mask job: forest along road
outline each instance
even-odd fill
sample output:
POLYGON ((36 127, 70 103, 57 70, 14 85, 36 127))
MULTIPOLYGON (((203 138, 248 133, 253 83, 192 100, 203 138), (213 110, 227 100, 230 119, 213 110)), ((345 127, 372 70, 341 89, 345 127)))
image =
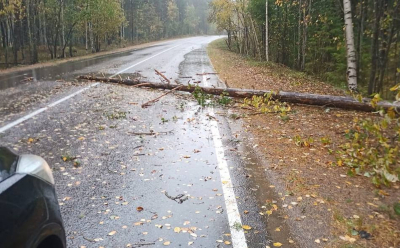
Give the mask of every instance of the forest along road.
POLYGON ((244 170, 248 162, 231 151, 237 150, 237 140, 231 132, 226 118, 217 114, 226 110, 200 107, 190 94, 170 94, 148 108, 142 109, 141 104, 162 95, 163 91, 91 82, 77 82, 73 80, 77 75, 92 74, 120 77, 140 77, 145 81, 159 82, 162 78, 154 72, 155 68, 171 79, 185 83, 189 81, 199 82, 203 85, 223 87, 216 75, 195 75, 214 71, 205 50, 208 43, 221 37, 206 36, 174 40, 138 50, 18 73, 0 75, 0 145, 12 148, 19 153, 32 153, 44 157, 52 168, 56 183, 56 188, 67 234, 68 247, 139 247, 143 245, 151 247, 187 247, 265 247, 272 244, 266 229, 265 218, 260 215, 260 194, 252 193, 261 187, 246 179, 244 170), (243 230, 242 225, 249 225, 252 230, 243 230))

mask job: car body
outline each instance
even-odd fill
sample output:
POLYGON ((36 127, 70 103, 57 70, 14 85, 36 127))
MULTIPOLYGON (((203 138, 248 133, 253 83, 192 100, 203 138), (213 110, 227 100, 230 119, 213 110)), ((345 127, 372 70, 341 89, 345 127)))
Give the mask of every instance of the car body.
POLYGON ((54 186, 54 181, 51 170, 47 163, 41 157, 33 155, 17 155, 6 148, 0 146, 0 247, 5 248, 12 248, 66 248, 66 239, 60 210, 54 186))

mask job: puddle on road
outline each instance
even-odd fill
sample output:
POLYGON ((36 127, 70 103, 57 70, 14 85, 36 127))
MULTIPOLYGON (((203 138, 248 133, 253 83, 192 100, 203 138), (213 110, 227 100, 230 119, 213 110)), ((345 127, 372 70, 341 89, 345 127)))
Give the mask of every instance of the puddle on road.
POLYGON ((243 160, 245 164, 244 165, 245 170, 252 175, 247 180, 247 184, 253 186, 257 186, 257 190, 253 191, 258 202, 258 206, 260 206, 260 210, 264 215, 262 220, 265 224, 267 232, 267 236, 271 242, 271 247, 273 242, 280 242, 286 247, 292 245, 289 247, 296 247, 288 242, 291 238, 289 228, 284 217, 284 213, 281 208, 280 200, 283 196, 276 193, 271 187, 273 186, 268 180, 263 163, 254 150, 244 144, 239 146, 239 151, 246 156, 247 160, 243 160), (274 205, 278 206, 278 210, 274 210, 274 205), (268 217, 268 211, 273 211, 268 217), (261 208, 263 205, 267 208, 261 208))

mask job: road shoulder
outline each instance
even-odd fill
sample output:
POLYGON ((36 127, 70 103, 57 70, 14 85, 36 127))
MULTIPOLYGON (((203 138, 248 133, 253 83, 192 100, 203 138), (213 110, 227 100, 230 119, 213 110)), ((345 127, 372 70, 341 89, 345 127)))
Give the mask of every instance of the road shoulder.
MULTIPOLYGON (((272 200, 277 202, 278 207, 285 210, 285 218, 296 243, 301 247, 346 247, 351 244, 355 247, 397 247, 400 241, 400 234, 398 230, 399 220, 390 208, 399 198, 398 185, 380 190, 373 186, 370 179, 365 177, 349 177, 347 168, 336 166, 336 155, 330 151, 337 151, 339 145, 345 142, 345 131, 350 129, 354 118, 376 118, 373 114, 335 109, 295 105, 289 105, 290 111, 286 114, 273 113, 261 114, 250 107, 246 109, 235 108, 228 116, 237 122, 237 129, 263 162, 270 185, 280 197, 272 200), (372 234, 373 239, 367 239, 359 233, 372 234)), ((342 90, 281 66, 272 64, 268 65, 246 59, 223 48, 223 43, 217 41, 211 44, 208 49, 211 60, 221 79, 232 88, 248 88, 280 91, 278 90, 340 95, 345 94, 342 90)))

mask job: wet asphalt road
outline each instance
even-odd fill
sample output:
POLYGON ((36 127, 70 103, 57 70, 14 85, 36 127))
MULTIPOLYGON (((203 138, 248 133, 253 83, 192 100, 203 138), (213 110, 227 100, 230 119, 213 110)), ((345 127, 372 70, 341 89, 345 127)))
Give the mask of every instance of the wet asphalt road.
MULTIPOLYGON (((68 247, 165 247, 247 247, 265 247, 271 244, 271 235, 266 224, 267 217, 258 213, 265 211, 266 200, 276 197, 268 189, 269 184, 263 176, 257 161, 240 141, 243 135, 227 116, 229 111, 224 109, 201 108, 189 94, 168 95, 148 108, 142 109, 140 105, 164 93, 158 90, 141 89, 117 85, 75 82, 74 78, 81 74, 114 75, 158 82, 163 79, 154 73, 155 68, 172 80, 183 83, 200 81, 202 85, 224 87, 216 75, 199 76, 195 74, 214 71, 205 50, 208 43, 219 38, 208 36, 182 39, 160 43, 154 46, 128 52, 17 73, 0 75, 0 128, 14 121, 88 86, 93 86, 85 91, 52 107, 29 119, 0 133, 0 145, 7 146, 20 153, 31 153, 39 155, 46 159, 52 168, 56 183, 56 188, 67 234, 68 247), (76 168, 73 161, 64 162, 60 157, 71 157, 80 163, 76 168), (231 221, 239 219, 240 223, 253 227, 248 231, 243 231, 239 223, 231 221), (237 203, 239 216, 229 209, 233 202, 237 203), (220 163, 225 163, 231 178, 227 179, 220 163), (216 138, 222 143, 223 155, 216 145, 216 138), (26 77, 34 77, 34 82, 20 82, 26 77), (229 191, 235 192, 233 198, 229 198, 229 191), (246 242, 240 238, 245 232, 246 242)), ((287 238, 282 223, 281 243, 287 243, 287 238)))

